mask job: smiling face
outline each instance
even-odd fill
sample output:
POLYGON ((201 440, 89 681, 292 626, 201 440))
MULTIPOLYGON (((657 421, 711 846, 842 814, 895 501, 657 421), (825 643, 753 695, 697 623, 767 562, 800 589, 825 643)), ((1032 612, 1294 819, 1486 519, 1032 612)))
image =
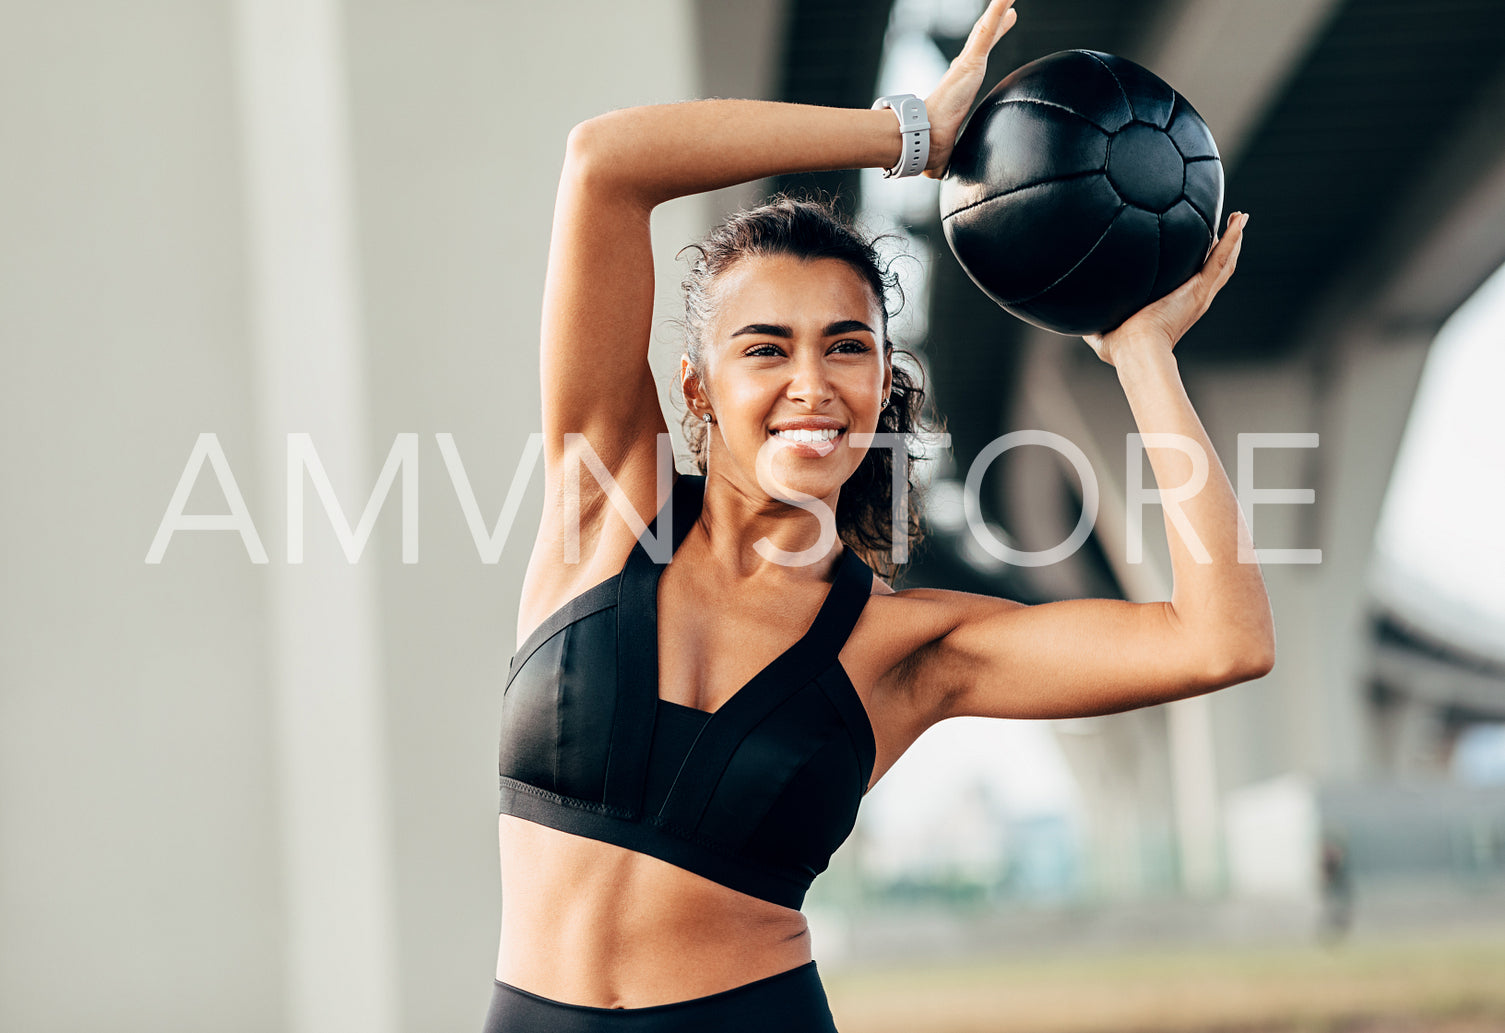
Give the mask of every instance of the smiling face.
POLYGON ((714 316, 708 321, 702 349, 704 370, 696 371, 685 358, 681 370, 687 401, 696 413, 711 412, 716 422, 710 427, 712 462, 729 464, 722 470, 748 486, 783 498, 783 488, 827 498, 855 472, 867 449, 848 444, 849 432, 873 433, 891 385, 891 368, 884 344, 884 309, 861 273, 841 259, 776 256, 746 256, 716 279, 714 316), (757 463, 761 449, 769 450, 762 459, 773 483, 759 482, 757 463))

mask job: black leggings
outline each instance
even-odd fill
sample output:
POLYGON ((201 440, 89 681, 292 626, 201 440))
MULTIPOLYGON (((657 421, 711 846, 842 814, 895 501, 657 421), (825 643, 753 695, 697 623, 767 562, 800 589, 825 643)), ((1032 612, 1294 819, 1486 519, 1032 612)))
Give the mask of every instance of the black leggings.
POLYGON ((770 1033, 838 1033, 813 959, 799 967, 720 992, 692 999, 638 1008, 604 1008, 557 1002, 497 980, 483 1033, 770 1033))

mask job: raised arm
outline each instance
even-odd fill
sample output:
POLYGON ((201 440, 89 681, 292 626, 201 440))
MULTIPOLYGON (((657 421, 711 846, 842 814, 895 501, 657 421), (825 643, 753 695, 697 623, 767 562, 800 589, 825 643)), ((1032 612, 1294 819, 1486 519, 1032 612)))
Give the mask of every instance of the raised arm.
POLYGON ((787 171, 859 167, 893 160, 900 146, 897 121, 890 112, 835 109, 738 100, 712 100, 614 111, 578 125, 570 135, 556 206, 544 297, 541 367, 546 476, 570 469, 576 461, 565 435, 579 433, 635 499, 654 497, 656 435, 667 430, 648 359, 654 291, 649 221, 653 207, 674 198, 787 171))
MULTIPOLYGON (((1140 433, 1177 435, 1185 447, 1206 457, 1206 482, 1195 496, 1179 503, 1199 550, 1165 512, 1175 586, 1170 601, 1137 604, 1113 600, 1073 600, 1031 606, 969 593, 916 591, 916 601, 932 610, 942 633, 918 653, 912 666, 917 694, 931 721, 962 715, 1049 718, 1109 713, 1191 696, 1261 676, 1275 663, 1273 621, 1259 565, 1240 562, 1240 543, 1248 555, 1253 546, 1232 487, 1182 385, 1173 351, 1176 342, 1205 311, 1235 268, 1247 216, 1237 214, 1200 273, 1180 289, 1136 315, 1111 334, 1086 338, 1101 359, 1115 366, 1140 433)), ((1156 483, 1172 490, 1192 479, 1192 458, 1179 447, 1148 447, 1156 483)))
MULTIPOLYGON (((546 477, 550 498, 560 498, 558 477, 577 462, 565 435, 580 434, 634 500, 655 497, 655 435, 667 430, 648 360, 654 288, 649 223, 652 208, 670 199, 787 172, 892 166, 900 153, 901 139, 897 120, 890 110, 840 109, 745 100, 710 100, 616 110, 581 123, 571 132, 557 197, 544 296, 541 366, 546 477)), ((988 51, 1015 21, 1010 0, 994 0, 977 24, 968 46, 927 101, 933 134, 928 173, 943 172, 953 141, 980 85, 988 51)), ((583 477, 582 489, 591 490, 591 478, 583 477)))

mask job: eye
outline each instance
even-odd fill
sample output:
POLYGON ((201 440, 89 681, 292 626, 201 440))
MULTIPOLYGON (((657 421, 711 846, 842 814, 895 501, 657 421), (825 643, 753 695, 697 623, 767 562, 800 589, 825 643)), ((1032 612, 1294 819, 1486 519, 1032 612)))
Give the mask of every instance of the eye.
MULTIPOLYGON (((832 351, 841 351, 847 354, 861 354, 871 350, 865 343, 857 339, 847 339, 838 342, 832 346, 832 351)), ((743 354, 747 357, 775 357, 783 354, 779 346, 769 343, 765 343, 750 347, 743 354)))

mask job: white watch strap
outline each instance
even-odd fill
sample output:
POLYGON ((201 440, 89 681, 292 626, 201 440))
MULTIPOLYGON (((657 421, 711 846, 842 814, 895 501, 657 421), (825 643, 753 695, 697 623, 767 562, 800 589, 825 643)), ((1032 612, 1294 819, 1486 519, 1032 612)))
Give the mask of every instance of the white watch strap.
POLYGON ((872 104, 873 109, 889 108, 894 111, 899 120, 902 139, 901 154, 895 166, 884 171, 885 178, 899 178, 917 175, 923 171, 928 161, 930 127, 924 102, 912 93, 880 97, 872 104))

